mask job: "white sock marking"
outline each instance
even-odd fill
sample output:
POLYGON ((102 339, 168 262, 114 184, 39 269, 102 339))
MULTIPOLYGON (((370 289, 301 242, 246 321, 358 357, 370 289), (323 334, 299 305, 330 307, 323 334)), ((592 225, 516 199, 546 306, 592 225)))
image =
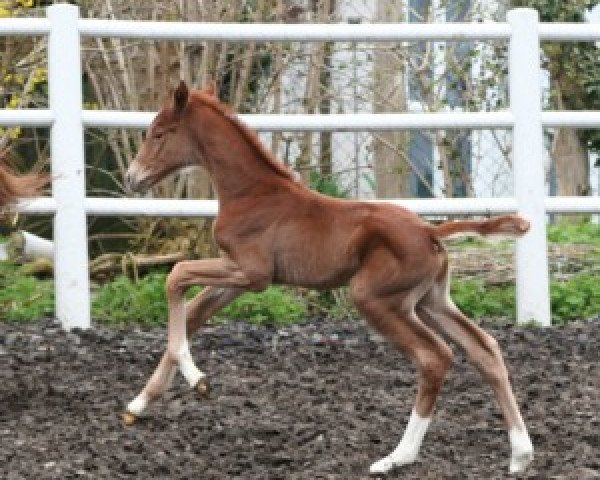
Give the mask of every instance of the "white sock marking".
POLYGON ((142 392, 133 400, 128 404, 127 408, 127 412, 131 413, 137 416, 141 414, 146 407, 148 403, 148 399, 145 393, 142 392))
POLYGON ((190 352, 188 343, 186 338, 177 355, 179 367, 188 384, 193 388, 196 386, 200 379, 204 378, 206 375, 198 369, 194 363, 190 352))
POLYGON ((520 428, 514 427, 509 432, 509 437, 511 445, 511 450, 510 473, 515 473, 524 471, 527 466, 533 459, 533 446, 527 431, 524 427, 520 428))
POLYGON ((412 463, 416 460, 422 442, 431 420, 431 417, 420 417, 413 408, 413 410, 402 438, 397 447, 387 456, 372 464, 370 468, 370 473, 375 474, 387 473, 393 467, 412 463))

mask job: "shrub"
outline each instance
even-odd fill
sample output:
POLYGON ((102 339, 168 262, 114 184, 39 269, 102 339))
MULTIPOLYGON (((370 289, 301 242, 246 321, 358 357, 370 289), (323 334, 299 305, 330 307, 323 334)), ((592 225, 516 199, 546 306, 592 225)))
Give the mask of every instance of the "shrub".
POLYGON ((166 274, 162 273, 148 274, 136 283, 124 276, 119 276, 112 281, 103 285, 94 295, 92 301, 92 314, 93 318, 106 323, 115 324, 137 323, 145 325, 162 325, 166 323, 167 315, 167 306, 164 285, 166 274))
POLYGON ((571 320, 591 317, 600 313, 600 281, 597 275, 587 274, 576 275, 564 282, 552 282, 550 294, 551 298, 552 318, 554 324, 563 324, 571 320))
POLYGON ((307 313, 305 305, 295 296, 283 287, 273 286, 260 293, 246 293, 224 308, 217 316, 221 319, 234 319, 245 320, 251 323, 260 324, 283 325, 297 323, 305 318, 307 313))
POLYGON ((349 198, 349 190, 343 188, 335 176, 325 176, 316 171, 310 171, 309 184, 311 189, 328 196, 338 198, 349 198))
POLYGON ((468 316, 476 319, 484 317, 502 317, 514 319, 515 291, 513 286, 487 286, 480 280, 465 280, 453 279, 451 285, 451 297, 459 308, 468 316))

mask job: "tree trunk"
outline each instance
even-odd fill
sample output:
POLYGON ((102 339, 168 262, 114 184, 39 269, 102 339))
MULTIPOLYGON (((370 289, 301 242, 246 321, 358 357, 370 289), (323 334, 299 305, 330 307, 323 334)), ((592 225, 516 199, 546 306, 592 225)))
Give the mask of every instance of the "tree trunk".
MULTIPOLYGON (((334 42, 325 42, 322 47, 322 61, 319 82, 320 92, 319 90, 320 101, 319 110, 321 114, 331 114, 332 80, 331 71, 334 42)), ((332 139, 332 132, 326 131, 320 133, 320 144, 319 171, 322 176, 331 176, 333 172, 333 167, 332 150, 333 146, 332 139)), ((318 21, 323 22, 330 22, 335 10, 335 0, 325 0, 320 3, 319 9, 321 10, 318 21)))
MULTIPOLYGON (((552 145, 552 156, 555 162, 557 179, 558 193, 559 196, 582 196, 589 195, 591 189, 590 185, 589 154, 577 131, 572 128, 558 128, 555 133, 552 145)), ((556 84, 558 109, 563 111, 565 108, 561 85, 561 76, 555 79, 556 84)), ((572 222, 580 222, 584 216, 580 215, 570 215, 568 216, 563 216, 561 220, 572 222)))
MULTIPOLYGON (((410 195, 410 168, 405 159, 408 146, 408 132, 391 132, 381 132, 374 141, 374 164, 376 187, 376 197, 383 198, 405 197, 410 195)), ((385 44, 380 44, 375 52, 374 65, 374 111, 378 113, 387 112, 403 112, 407 110, 406 88, 404 63, 401 58, 385 44)), ((395 0, 378 0, 376 8, 376 21, 381 23, 388 22, 399 22, 403 20, 403 1, 395 0)))
MULTIPOLYGON (((576 196, 589 195, 590 189, 589 177, 590 177, 588 152, 578 133, 578 131, 572 128, 557 128, 553 141, 552 148, 552 155, 556 163, 556 167, 558 187, 558 194, 561 196, 576 196)), ((561 74, 557 74, 554 79, 556 85, 558 110, 565 110, 565 103, 563 97, 563 90, 561 74)))
POLYGON ((578 136, 577 131, 571 128, 559 128, 556 133, 553 141, 552 150, 553 157, 556 163, 556 167, 558 187, 558 194, 561 196, 577 196, 588 195, 590 190, 589 179, 589 163, 588 152, 578 136))

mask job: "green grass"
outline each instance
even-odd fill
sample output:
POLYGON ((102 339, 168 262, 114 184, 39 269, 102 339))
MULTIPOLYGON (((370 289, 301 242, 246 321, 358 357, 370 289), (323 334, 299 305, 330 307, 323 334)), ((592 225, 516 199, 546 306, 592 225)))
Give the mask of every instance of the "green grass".
POLYGON ((0 319, 16 322, 29 321, 54 314, 54 301, 53 282, 49 280, 40 280, 32 276, 22 275, 18 268, 6 262, 0 262, 0 319))
POLYGON ((558 224, 548 226, 548 241, 552 243, 563 244, 587 244, 595 246, 600 246, 600 224, 584 223, 571 224, 567 223, 560 223, 558 224))
MULTIPOLYGON (((552 319, 553 324, 559 325, 567 323, 572 320, 589 318, 600 313, 600 281, 597 276, 590 274, 580 274, 572 276, 568 281, 551 281, 550 288, 552 319)), ((465 314, 476 319, 488 317, 504 317, 515 321, 515 289, 513 285, 499 286, 487 286, 477 280, 462 280, 456 279, 452 281, 451 295, 454 301, 465 314)))
MULTIPOLYGON (((118 277, 113 281, 102 286, 94 296, 92 304, 92 317, 104 323, 120 325, 134 323, 149 326, 165 324, 167 317, 167 307, 164 286, 166 274, 149 274, 136 283, 123 276, 118 277)), ((306 317, 306 308, 300 300, 282 287, 273 286, 260 293, 246 293, 219 312, 216 321, 222 321, 232 319, 244 320, 256 324, 284 325, 299 322, 306 317)), ((193 288, 187 293, 189 299, 202 288, 193 288)))
POLYGON ((600 279, 597 275, 587 274, 580 274, 572 277, 567 282, 551 282, 550 294, 551 298, 552 319, 554 324, 564 324, 571 320, 587 318, 600 314, 600 279))
POLYGON ((147 326, 164 325, 167 317, 167 307, 164 286, 166 274, 162 273, 153 273, 145 276, 136 283, 124 276, 117 277, 112 281, 101 286, 99 290, 93 293, 92 306, 92 317, 103 323, 119 325, 134 323, 147 326))
MULTIPOLYGON (((165 273, 152 273, 135 282, 124 276, 120 276, 100 287, 92 294, 92 317, 102 323, 114 325, 135 324, 145 326, 165 325, 167 317, 167 305, 164 291, 165 273)), ((34 321, 44 316, 52 316, 54 312, 54 293, 53 280, 41 280, 33 276, 24 274, 20 268, 6 262, 0 262, 0 321, 21 322, 34 321)), ((243 295, 220 312, 216 320, 238 319, 257 324, 285 325, 299 322, 306 318, 307 312, 304 302, 285 288, 274 286, 260 293, 250 293, 243 295)), ((193 288, 187 293, 189 299, 202 288, 193 288)))
POLYGON ((255 324, 287 325, 297 323, 306 319, 307 312, 306 307, 299 297, 292 294, 285 287, 273 286, 260 293, 248 293, 243 295, 238 299, 223 309, 219 314, 219 318, 224 319, 230 319, 245 320, 255 324))
POLYGON ((482 280, 471 280, 453 279, 451 283, 451 296, 455 303, 466 315, 472 318, 477 319, 488 317, 501 317, 515 319, 515 291, 514 286, 509 285, 503 286, 486 286, 482 280))

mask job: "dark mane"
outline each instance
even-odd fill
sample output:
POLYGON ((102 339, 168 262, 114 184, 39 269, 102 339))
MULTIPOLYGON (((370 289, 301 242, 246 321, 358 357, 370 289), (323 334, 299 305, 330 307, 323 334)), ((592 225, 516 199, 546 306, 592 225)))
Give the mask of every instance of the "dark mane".
POLYGON ((199 91, 194 91, 191 95, 191 100, 198 100, 203 104, 210 107, 229 121, 238 131, 243 137, 259 154, 264 161, 278 174, 292 181, 296 182, 300 179, 296 172, 279 161, 275 156, 263 143, 260 139, 257 133, 240 120, 240 119, 233 109, 222 103, 214 97, 199 91))

